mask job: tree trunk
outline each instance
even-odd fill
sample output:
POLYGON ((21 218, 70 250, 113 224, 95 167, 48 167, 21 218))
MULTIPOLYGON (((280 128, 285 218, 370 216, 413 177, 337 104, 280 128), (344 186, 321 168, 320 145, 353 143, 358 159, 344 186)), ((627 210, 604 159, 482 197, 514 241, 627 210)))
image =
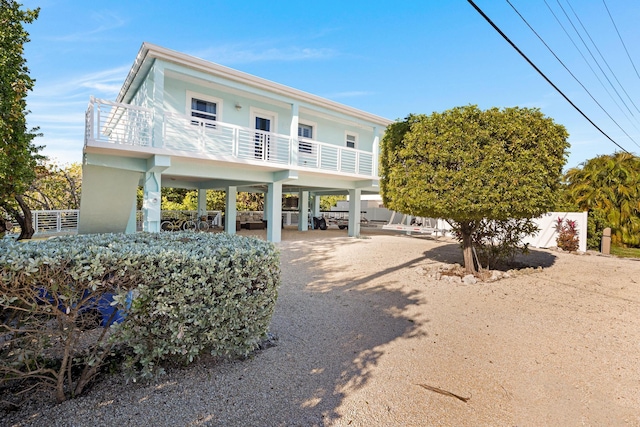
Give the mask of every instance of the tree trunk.
POLYGON ((21 195, 16 195, 15 198, 22 211, 22 216, 17 210, 14 214, 16 220, 19 224, 21 228, 21 232, 17 240, 31 239, 35 231, 33 227, 32 214, 30 209, 25 202, 21 195))
POLYGON ((460 232, 462 237, 463 255, 464 264, 465 270, 468 274, 474 274, 477 272, 474 261, 473 257, 472 242, 472 235, 475 230, 474 222, 466 222, 460 224, 460 232))

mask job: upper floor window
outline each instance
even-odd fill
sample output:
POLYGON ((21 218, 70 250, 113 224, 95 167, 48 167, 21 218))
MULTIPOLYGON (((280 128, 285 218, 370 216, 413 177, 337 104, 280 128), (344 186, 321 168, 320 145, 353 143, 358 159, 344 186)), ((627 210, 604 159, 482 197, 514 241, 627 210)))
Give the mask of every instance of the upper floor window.
MULTIPOLYGON (((298 138, 313 139, 313 126, 305 124, 298 124, 298 138)), ((313 145, 309 142, 299 141, 298 151, 301 153, 311 154, 313 150, 313 145)))
POLYGON ((191 116, 201 118, 208 120, 215 121, 217 117, 217 105, 216 103, 203 100, 196 98, 192 98, 191 107, 191 116))
POLYGON ((298 136, 301 137, 311 139, 313 138, 313 127, 309 125, 303 124, 299 124, 298 127, 298 136))
POLYGON ((187 114, 194 119, 190 120, 192 124, 202 126, 211 129, 215 129, 216 125, 214 122, 221 120, 220 114, 222 105, 222 100, 205 95, 187 91, 187 104, 186 106, 187 114))
POLYGON ((348 133, 346 135, 346 147, 351 148, 356 148, 357 140, 357 135, 348 133))

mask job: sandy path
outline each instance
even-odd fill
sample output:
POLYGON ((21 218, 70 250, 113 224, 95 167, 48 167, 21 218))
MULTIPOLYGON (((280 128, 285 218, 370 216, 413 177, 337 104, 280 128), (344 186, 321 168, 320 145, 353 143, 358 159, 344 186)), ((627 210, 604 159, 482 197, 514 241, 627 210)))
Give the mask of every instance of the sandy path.
POLYGON ((29 408, 4 420, 8 425, 29 420, 32 424, 85 425, 270 425, 401 426, 449 425, 463 426, 640 425, 640 261, 535 250, 526 262, 544 266, 544 271, 470 286, 431 279, 426 272, 443 262, 459 262, 460 253, 456 243, 392 234, 374 234, 365 239, 349 239, 339 230, 311 231, 305 234, 285 232, 280 244, 283 281, 271 329, 279 338, 278 344, 243 362, 200 365, 172 372, 157 384, 125 386, 112 381, 97 386, 89 395, 55 407, 29 408), (438 388, 468 399, 466 403, 454 397, 427 390, 420 385, 438 388))

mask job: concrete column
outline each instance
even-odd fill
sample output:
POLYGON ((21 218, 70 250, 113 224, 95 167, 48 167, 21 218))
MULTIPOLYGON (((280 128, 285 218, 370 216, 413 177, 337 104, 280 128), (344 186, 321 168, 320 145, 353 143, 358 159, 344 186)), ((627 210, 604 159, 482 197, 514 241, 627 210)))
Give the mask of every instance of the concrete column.
POLYGON ((150 232, 160 232, 161 208, 161 172, 146 172, 144 177, 143 198, 143 231, 150 232))
POLYGON ((603 230, 603 232, 601 242, 601 253, 609 255, 610 254, 611 242, 611 229, 612 228, 608 227, 603 230))
POLYGON ((292 117, 290 129, 291 153, 290 165, 297 166, 298 162, 298 135, 299 113, 299 107, 297 103, 292 103, 292 117))
POLYGON ((137 232, 137 190, 136 192, 136 196, 134 199, 133 205, 129 219, 125 230, 125 234, 131 234, 137 232))
POLYGON ((154 113, 152 133, 153 133, 152 144, 155 147, 163 147, 164 145, 163 135, 164 121, 164 81, 165 69, 161 62, 155 62, 153 69, 153 86, 151 103, 154 113))
POLYGON ((372 158, 373 164, 373 169, 372 167, 373 176, 376 177, 378 176, 379 151, 379 139, 378 128, 374 126, 373 131, 373 135, 374 137, 372 150, 373 156, 373 160, 372 158))
POLYGON ((321 207, 320 200, 321 195, 314 194, 313 196, 311 209, 313 217, 314 216, 320 216, 321 207))
POLYGON ((299 210, 298 225, 298 231, 308 231, 309 225, 308 217, 309 205, 309 192, 300 190, 299 193, 298 212, 299 210))
POLYGON ((361 189, 353 189, 349 191, 349 209, 348 232, 348 237, 358 237, 360 234, 360 222, 361 200, 361 189))
POLYGON ((266 205, 269 209, 269 217, 267 227, 267 240, 276 243, 281 241, 281 228, 282 206, 282 182, 277 180, 276 182, 268 184, 268 190, 265 196, 265 201, 268 200, 266 205))
POLYGON ((263 211, 263 220, 266 220, 268 223, 271 219, 271 211, 269 205, 269 200, 267 195, 265 192, 264 196, 263 211))
POLYGON ((147 160, 147 171, 144 176, 143 195, 143 231, 156 232, 160 232, 161 210, 161 176, 163 171, 170 167, 171 161, 168 156, 155 155, 147 160))
POLYGON ((198 204, 197 208, 198 212, 198 216, 199 218, 205 216, 206 218, 207 214, 207 199, 206 201, 207 190, 205 189, 199 189, 198 192, 198 204))
POLYGON ((236 233, 236 222, 237 212, 236 208, 237 190, 237 186, 228 186, 226 189, 225 217, 225 222, 224 226, 227 233, 232 235, 236 233))

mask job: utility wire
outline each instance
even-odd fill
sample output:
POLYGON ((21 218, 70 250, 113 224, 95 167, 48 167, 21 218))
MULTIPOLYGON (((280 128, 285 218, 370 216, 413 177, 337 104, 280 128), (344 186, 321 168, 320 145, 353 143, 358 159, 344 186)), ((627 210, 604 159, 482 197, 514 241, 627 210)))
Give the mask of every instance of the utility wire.
POLYGON ((548 9, 564 32, 575 48, 580 54, 583 59, 594 75, 599 82, 602 87, 607 93, 611 99, 618 108, 629 122, 633 125, 636 130, 640 131, 636 125, 631 120, 624 110, 616 100, 593 67, 567 30, 547 1, 548 0, 543 0, 548 9))
POLYGON ((589 39, 602 59, 609 70, 618 84, 633 106, 635 107, 636 111, 640 112, 640 111, 621 83, 620 82, 615 73, 611 68, 607 61, 585 27, 572 6, 569 0, 566 0, 574 15, 589 38, 589 39))
POLYGON ((523 21, 531 30, 558 61, 565 69, 574 79, 587 93, 591 98, 601 109, 617 126, 636 146, 640 147, 640 146, 618 123, 609 113, 597 100, 578 78, 574 75, 571 71, 542 38, 528 22, 511 3, 510 0, 506 0, 506 1, 518 15, 523 21))
POLYGON ((472 0, 467 0, 470 5, 501 35, 533 68, 572 106, 577 111, 604 136, 623 151, 629 153, 628 151, 614 140, 599 127, 578 107, 541 71, 499 28, 472 0))
POLYGON ((638 78, 640 78, 640 74, 639 74, 637 69, 622 38, 613 18, 609 10, 605 1, 606 0, 602 0, 605 7, 615 29, 629 59, 635 71, 638 78))

